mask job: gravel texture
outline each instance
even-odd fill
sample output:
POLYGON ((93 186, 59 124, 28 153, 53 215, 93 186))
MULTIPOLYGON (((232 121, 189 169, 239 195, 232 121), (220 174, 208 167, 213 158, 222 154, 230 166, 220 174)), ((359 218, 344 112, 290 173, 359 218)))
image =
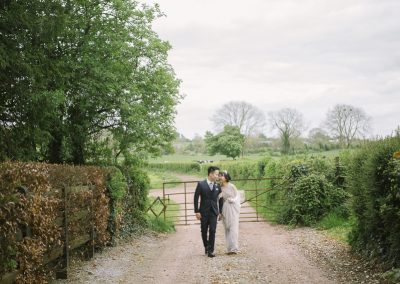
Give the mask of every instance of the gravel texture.
POLYGON ((304 228, 289 230, 281 226, 271 225, 267 223, 240 223, 240 253, 236 255, 225 255, 224 239, 222 224, 218 224, 217 235, 216 258, 209 258, 204 255, 201 243, 200 228, 194 225, 178 227, 177 232, 172 234, 162 234, 158 235, 150 234, 135 238, 116 247, 107 248, 101 253, 97 254, 91 261, 83 262, 79 261, 72 263, 68 280, 57 280, 53 283, 384 283, 379 274, 369 268, 368 264, 351 254, 347 246, 330 239, 320 232, 309 228, 304 228))

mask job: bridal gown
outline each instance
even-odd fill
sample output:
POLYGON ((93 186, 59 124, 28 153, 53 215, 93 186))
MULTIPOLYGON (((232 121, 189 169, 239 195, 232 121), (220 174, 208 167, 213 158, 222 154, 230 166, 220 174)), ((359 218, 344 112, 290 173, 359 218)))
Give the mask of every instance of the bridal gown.
POLYGON ((224 226, 225 230, 226 246, 228 253, 235 253, 239 251, 238 242, 239 226, 240 204, 240 197, 235 185, 229 183, 223 187, 221 195, 224 201, 222 209, 223 221, 224 226))

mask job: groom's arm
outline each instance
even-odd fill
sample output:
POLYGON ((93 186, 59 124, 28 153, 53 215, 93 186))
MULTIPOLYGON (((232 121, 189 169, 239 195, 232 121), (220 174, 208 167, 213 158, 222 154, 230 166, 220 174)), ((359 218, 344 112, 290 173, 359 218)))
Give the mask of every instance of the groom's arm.
MULTIPOLYGON (((198 203, 199 197, 201 194, 201 190, 200 181, 197 185, 194 196, 194 211, 196 214, 196 216, 199 220, 198 214, 200 214, 199 211, 199 205, 198 203)), ((201 215, 200 216, 201 218, 201 215)))
POLYGON ((223 199, 221 195, 218 201, 219 203, 219 214, 222 214, 223 203, 223 199))

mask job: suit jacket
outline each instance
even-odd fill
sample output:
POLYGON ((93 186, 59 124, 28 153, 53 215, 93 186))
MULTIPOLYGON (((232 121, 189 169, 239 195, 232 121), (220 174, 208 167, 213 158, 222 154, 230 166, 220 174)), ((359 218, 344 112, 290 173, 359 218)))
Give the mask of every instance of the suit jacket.
POLYGON ((210 214, 214 214, 216 217, 221 211, 222 213, 223 200, 222 198, 218 199, 221 192, 220 186, 215 183, 212 191, 209 186, 206 179, 197 184, 194 196, 194 209, 195 213, 199 212, 203 215, 210 214), (200 208, 198 200, 200 196, 200 208))

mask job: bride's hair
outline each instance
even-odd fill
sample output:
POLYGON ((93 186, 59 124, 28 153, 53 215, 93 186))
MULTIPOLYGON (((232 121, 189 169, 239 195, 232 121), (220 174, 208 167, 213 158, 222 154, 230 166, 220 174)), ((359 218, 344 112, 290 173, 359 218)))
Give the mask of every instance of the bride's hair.
POLYGON ((224 176, 226 181, 229 182, 231 179, 231 177, 227 171, 225 170, 226 171, 221 171, 220 174, 222 176, 224 176))

